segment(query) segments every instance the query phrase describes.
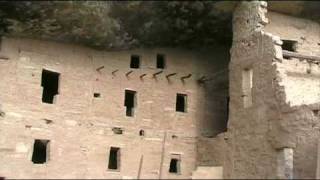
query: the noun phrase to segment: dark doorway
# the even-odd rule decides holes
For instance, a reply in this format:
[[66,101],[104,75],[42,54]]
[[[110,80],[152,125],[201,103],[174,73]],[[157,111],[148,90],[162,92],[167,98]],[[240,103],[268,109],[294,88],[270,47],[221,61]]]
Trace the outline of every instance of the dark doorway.
[[134,116],[134,108],[136,105],[136,91],[129,90],[125,90],[125,100],[124,104],[126,107],[126,116],[129,116],[130,117]]
[[115,147],[111,147],[110,150],[109,156],[109,160],[108,169],[112,169],[115,170],[119,169],[119,160],[120,152],[120,148]]
[[176,158],[172,158],[170,162],[169,172],[172,173],[180,173],[180,160]]

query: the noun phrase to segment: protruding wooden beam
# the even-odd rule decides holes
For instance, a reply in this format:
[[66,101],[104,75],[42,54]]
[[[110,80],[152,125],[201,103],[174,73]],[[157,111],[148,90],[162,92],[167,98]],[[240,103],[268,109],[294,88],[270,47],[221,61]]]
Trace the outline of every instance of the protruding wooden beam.
[[162,73],[164,71],[160,71],[153,74],[154,79],[157,75],[158,75]]
[[140,79],[141,79],[148,74],[145,73],[141,75],[140,74]]
[[191,77],[192,75],[193,74],[189,74],[180,78],[182,79],[180,80],[183,80]]
[[300,59],[304,60],[302,59],[308,60],[320,62],[320,58],[319,56],[315,56],[305,55],[295,52],[284,50],[282,50],[283,54],[283,56],[291,57]]
[[112,75],[115,75],[116,72],[120,70],[117,69],[113,71],[112,70]]
[[96,71],[99,71],[105,67],[103,66],[101,66],[97,68]]
[[171,74],[167,74],[166,77],[167,78],[171,77],[172,76],[177,75],[177,73],[169,73]]
[[49,119],[44,118],[43,120],[47,123],[45,124],[50,124],[54,121]]
[[200,83],[206,83],[204,82],[209,81],[213,79],[211,78],[207,78],[206,76],[202,76],[197,80],[199,84]]
[[128,72],[127,71],[126,76],[129,76],[133,71],[132,70]]

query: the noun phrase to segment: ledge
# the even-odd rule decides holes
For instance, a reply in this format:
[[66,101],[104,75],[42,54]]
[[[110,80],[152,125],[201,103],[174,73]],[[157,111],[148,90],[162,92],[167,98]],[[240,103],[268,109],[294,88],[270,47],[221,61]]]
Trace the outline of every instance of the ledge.
[[0,60],[9,60],[9,57],[8,57],[4,55],[1,55],[0,53]]
[[320,57],[316,56],[305,55],[298,53],[285,50],[282,50],[283,54],[283,56],[292,57],[300,59],[304,59],[314,61],[320,62]]

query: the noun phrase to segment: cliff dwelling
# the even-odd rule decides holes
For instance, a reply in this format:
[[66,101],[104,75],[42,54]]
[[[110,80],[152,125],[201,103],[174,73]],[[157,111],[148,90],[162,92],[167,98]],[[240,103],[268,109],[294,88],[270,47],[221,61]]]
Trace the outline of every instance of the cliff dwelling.
[[[320,178],[320,117],[319,113],[320,105],[320,3],[303,1],[269,1],[169,2],[163,6],[162,2],[96,2],[110,4],[110,18],[95,13],[92,8],[104,13],[103,4],[70,2],[25,2],[20,5],[8,2],[0,3],[0,24],[6,28],[1,29],[0,70],[0,177],[7,179],[48,179],[52,178],[67,179],[227,179],[250,178],[267,179]],[[189,28],[173,27],[172,18],[181,13],[194,12],[187,22],[184,18],[175,23]],[[32,19],[24,18],[23,8],[29,8]],[[69,19],[74,28],[83,25],[84,29],[69,29]],[[163,17],[172,17],[165,20],[168,24],[157,24]],[[40,7],[49,7],[47,3],[53,3],[55,10]],[[86,12],[96,18],[86,20]],[[208,7],[215,8],[215,13],[208,11]],[[159,8],[156,12],[150,11],[153,7]],[[57,18],[53,20],[48,18],[50,14]],[[82,5],[89,11],[81,11]],[[98,35],[95,30],[105,32]],[[204,15],[213,21],[209,23]],[[41,11],[47,15],[36,14]],[[116,26],[117,19],[122,22]],[[78,22],[79,18],[87,21]],[[110,23],[107,28],[103,23]],[[180,9],[173,12],[171,8]],[[35,22],[40,26],[33,26]]]

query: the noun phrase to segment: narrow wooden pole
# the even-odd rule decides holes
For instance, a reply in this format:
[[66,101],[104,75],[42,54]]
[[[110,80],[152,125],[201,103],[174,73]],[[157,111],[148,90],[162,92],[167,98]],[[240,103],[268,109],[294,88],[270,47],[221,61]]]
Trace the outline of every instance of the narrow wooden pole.
[[119,70],[117,69],[113,71],[112,70],[112,75],[116,75],[114,74]]
[[127,71],[126,76],[129,76],[133,71],[132,70],[128,72]]
[[177,74],[178,73],[173,73],[166,75],[166,78],[170,78],[168,77],[173,76]]
[[154,79],[157,75],[158,75],[162,73],[164,71],[160,71],[153,74]]
[[103,66],[101,66],[97,68],[96,71],[99,71],[105,67]]
[[182,79],[180,80],[183,80],[191,77],[192,75],[193,74],[189,74],[180,78]]
[[140,179],[142,166],[143,162],[143,155],[141,155],[140,160],[138,172],[137,179]]

